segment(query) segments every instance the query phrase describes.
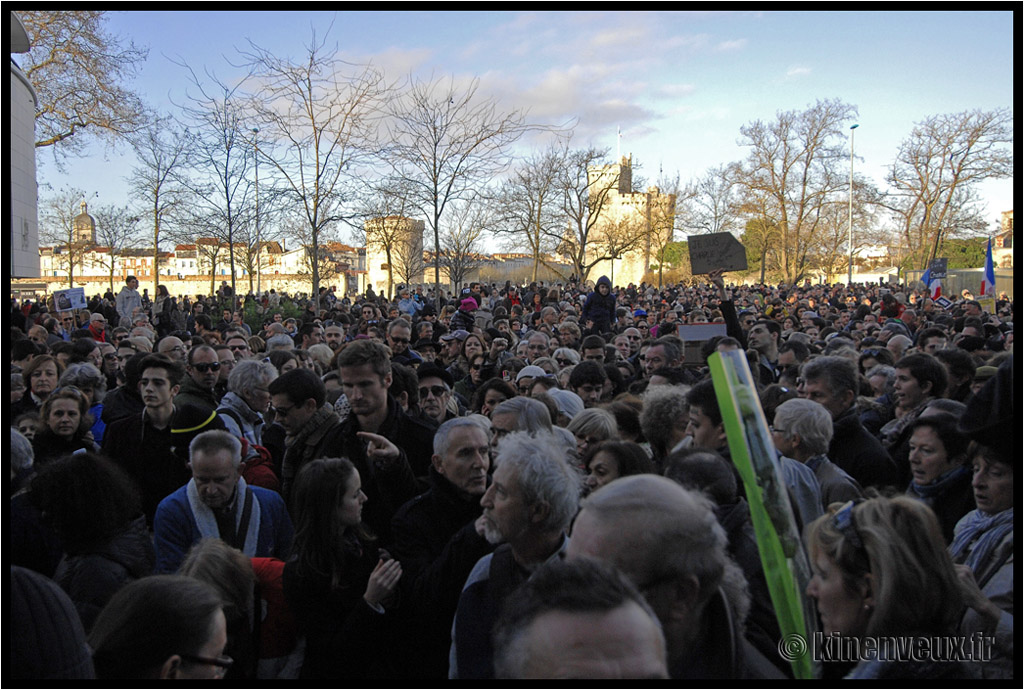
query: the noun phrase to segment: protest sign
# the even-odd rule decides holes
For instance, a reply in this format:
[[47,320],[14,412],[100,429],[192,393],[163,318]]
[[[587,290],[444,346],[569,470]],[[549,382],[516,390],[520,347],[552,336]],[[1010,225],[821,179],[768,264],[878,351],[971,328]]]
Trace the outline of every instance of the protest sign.
[[688,246],[692,275],[706,274],[717,269],[728,271],[746,270],[748,266],[745,247],[730,233],[715,233],[704,235],[692,235],[688,237]]

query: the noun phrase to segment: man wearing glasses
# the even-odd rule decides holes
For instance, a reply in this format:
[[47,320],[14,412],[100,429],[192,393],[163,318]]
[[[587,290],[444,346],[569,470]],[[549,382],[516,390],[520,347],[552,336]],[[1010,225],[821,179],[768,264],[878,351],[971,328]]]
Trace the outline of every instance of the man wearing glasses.
[[409,322],[403,319],[397,319],[390,324],[387,331],[387,340],[392,352],[392,362],[415,368],[423,361],[422,357],[416,352],[410,349],[411,329]]
[[219,401],[215,393],[215,387],[219,378],[221,366],[217,353],[213,348],[207,345],[202,345],[192,349],[188,354],[186,370],[187,375],[183,380],[180,391],[175,398],[175,405],[191,404],[211,412],[217,408]]
[[419,403],[424,416],[433,423],[439,425],[457,416],[448,410],[448,404],[451,399],[454,379],[447,371],[434,364],[427,363],[420,366],[417,372],[419,384]]
[[166,355],[171,359],[181,363],[186,361],[187,350],[180,338],[169,336],[160,340],[157,346],[157,353]]
[[236,335],[229,338],[226,344],[234,356],[236,361],[239,360],[251,358],[252,353],[249,347],[248,341],[244,336]]

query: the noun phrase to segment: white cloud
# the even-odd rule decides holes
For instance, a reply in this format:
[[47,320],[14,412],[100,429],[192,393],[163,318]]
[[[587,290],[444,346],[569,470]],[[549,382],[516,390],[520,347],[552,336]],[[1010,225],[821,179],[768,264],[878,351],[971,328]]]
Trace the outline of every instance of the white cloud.
[[812,70],[810,68],[799,66],[792,66],[787,70],[786,75],[787,78],[791,78],[804,76],[810,74]]
[[690,95],[695,92],[696,88],[693,84],[665,84],[658,88],[654,95],[663,98],[678,98]]
[[732,40],[722,41],[716,45],[715,50],[719,52],[728,52],[742,50],[747,44],[747,39],[736,39]]

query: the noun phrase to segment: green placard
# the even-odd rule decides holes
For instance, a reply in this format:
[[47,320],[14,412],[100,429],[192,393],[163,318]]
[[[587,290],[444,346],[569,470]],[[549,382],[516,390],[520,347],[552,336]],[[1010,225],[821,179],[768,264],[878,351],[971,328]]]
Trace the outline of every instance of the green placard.
[[799,679],[814,679],[819,666],[811,654],[812,636],[817,626],[813,606],[805,606],[803,594],[810,580],[809,562],[802,544],[769,431],[744,353],[739,351],[712,354],[708,360],[728,442],[730,454],[743,482],[766,579],[782,635],[778,652],[791,663],[795,677]]

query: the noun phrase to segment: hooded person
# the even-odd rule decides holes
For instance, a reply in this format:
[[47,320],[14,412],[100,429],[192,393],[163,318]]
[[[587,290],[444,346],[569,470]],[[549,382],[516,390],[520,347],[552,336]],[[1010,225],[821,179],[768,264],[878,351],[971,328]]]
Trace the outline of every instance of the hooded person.
[[461,300],[459,308],[456,312],[451,321],[451,327],[452,331],[460,329],[472,333],[476,325],[476,321],[474,313],[478,307],[476,300],[472,297],[468,296]]
[[[594,290],[587,298],[582,311],[582,321],[585,327],[592,333],[599,334],[609,332],[616,319],[616,302],[615,297],[612,293],[612,283],[606,276],[601,276],[598,280]],[[592,326],[587,324],[592,321]]]

